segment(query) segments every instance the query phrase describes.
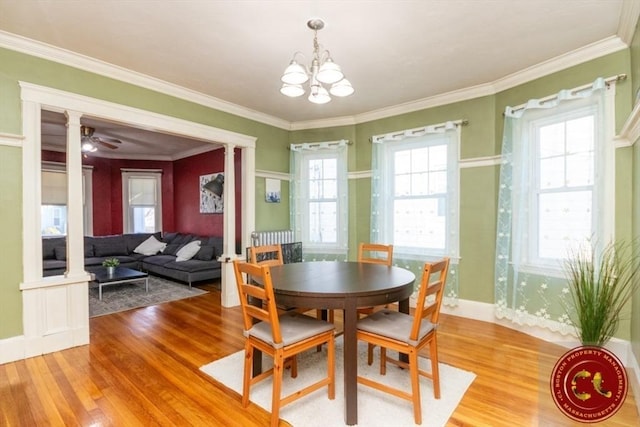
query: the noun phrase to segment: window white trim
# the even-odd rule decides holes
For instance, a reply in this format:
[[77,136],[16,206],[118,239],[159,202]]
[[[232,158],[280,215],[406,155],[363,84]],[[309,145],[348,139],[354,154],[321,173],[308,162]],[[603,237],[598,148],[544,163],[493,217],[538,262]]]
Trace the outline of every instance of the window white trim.
[[[460,128],[466,121],[459,120],[372,137],[374,147],[372,177],[372,199],[371,242],[394,244],[394,257],[406,259],[447,256],[459,260],[459,175],[460,163],[459,158]],[[391,207],[396,199],[392,186],[395,178],[393,155],[398,151],[424,147],[432,147],[443,144],[447,149],[446,180],[446,191],[440,197],[444,199],[446,213],[444,215],[445,223],[443,231],[445,243],[443,249],[402,246],[394,239],[393,211]],[[432,198],[426,194],[425,198]]]
[[[291,145],[291,160],[292,164],[291,171],[291,222],[296,238],[303,243],[306,253],[347,255],[348,249],[348,185],[347,162],[348,143],[346,140],[338,141]],[[336,197],[327,201],[336,201],[336,242],[323,243],[311,241],[311,227],[309,211],[312,202],[309,192],[309,162],[324,159],[336,159],[336,174],[337,190]]]
[[132,206],[130,204],[130,181],[136,178],[149,179],[154,180],[155,184],[154,225],[154,232],[158,232],[162,231],[162,175],[161,171],[155,170],[150,170],[146,171],[138,169],[134,171],[130,169],[122,169],[122,196],[123,218],[123,233],[134,233],[134,223]]
[[528,211],[521,209],[523,203],[513,200],[513,224],[526,223],[528,241],[516,243],[512,244],[513,258],[519,266],[520,271],[537,275],[544,274],[552,277],[565,278],[563,261],[538,257],[537,238],[538,225],[536,180],[538,167],[538,159],[535,151],[537,143],[536,130],[546,124],[569,120],[591,114],[595,117],[594,150],[594,181],[592,185],[584,188],[592,191],[592,236],[600,245],[613,240],[615,224],[615,142],[614,138],[615,90],[615,82],[610,82],[606,89],[603,106],[597,97],[575,100],[571,103],[562,105],[552,110],[542,108],[529,112],[527,117],[520,119],[516,129],[516,134],[521,136],[518,144],[514,144],[514,165],[526,161],[531,172],[525,182],[520,180],[521,174],[514,174],[514,187],[520,189],[522,195],[527,201]]

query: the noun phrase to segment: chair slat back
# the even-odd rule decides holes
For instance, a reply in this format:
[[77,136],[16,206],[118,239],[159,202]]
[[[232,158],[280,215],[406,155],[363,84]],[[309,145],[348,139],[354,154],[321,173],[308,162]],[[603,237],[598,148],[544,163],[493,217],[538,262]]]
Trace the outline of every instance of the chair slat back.
[[283,258],[281,246],[279,244],[270,245],[254,246],[249,248],[249,252],[250,262],[254,264],[271,266],[278,265],[283,265]]
[[392,265],[393,255],[393,245],[388,245],[373,243],[360,243],[358,251],[358,261],[367,263],[380,264],[390,266]]
[[[271,278],[269,266],[253,264],[234,260],[234,272],[239,294],[243,317],[243,325],[245,331],[249,330],[257,320],[270,324],[274,343],[277,344],[282,342],[280,327]],[[257,300],[261,303],[255,305],[250,303],[250,298]],[[247,278],[252,278],[260,284],[255,284]]]
[[414,315],[414,320],[410,335],[411,339],[415,340],[419,337],[421,321],[428,318],[432,324],[437,325],[439,318],[440,310],[444,293],[450,258],[445,258],[441,260],[433,263],[425,263],[418,297],[416,304],[416,309]]

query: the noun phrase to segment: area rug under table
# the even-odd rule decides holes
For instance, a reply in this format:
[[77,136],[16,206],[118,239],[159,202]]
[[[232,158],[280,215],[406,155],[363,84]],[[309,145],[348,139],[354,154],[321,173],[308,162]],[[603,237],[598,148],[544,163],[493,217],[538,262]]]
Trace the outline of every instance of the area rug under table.
[[150,275],[149,278],[149,292],[145,292],[145,287],[144,280],[128,283],[108,285],[103,285],[102,290],[102,300],[99,300],[98,291],[98,285],[91,283],[89,289],[89,311],[90,317],[99,316],[141,307],[159,304],[165,302],[187,298],[207,293],[206,291],[194,287],[190,288],[187,284],[176,282]]
[[[336,342],[336,400],[328,400],[326,387],[281,408],[280,417],[296,427],[323,427],[344,425],[344,399],[342,337],[337,337]],[[440,363],[441,398],[436,400],[433,395],[433,387],[430,379],[421,377],[420,381],[423,421],[422,426],[431,427],[444,427],[475,377],[474,373]],[[413,408],[410,402],[358,384],[358,426],[384,427],[395,426],[414,426]],[[292,379],[288,370],[284,374],[282,397],[326,375],[326,345],[321,353],[311,350],[299,356],[298,378]],[[242,385],[244,350],[203,366],[200,370],[240,394],[242,393]],[[387,366],[387,375],[379,376],[379,353],[377,348],[375,362],[371,367],[366,364],[367,354],[366,344],[358,342],[358,371],[359,375],[382,381],[408,391],[410,390],[410,382],[408,372],[391,365]],[[271,412],[271,379],[267,379],[251,387],[251,401]],[[420,358],[420,367],[430,373],[430,363],[428,359]],[[264,357],[263,362],[265,370],[272,366],[270,357]]]

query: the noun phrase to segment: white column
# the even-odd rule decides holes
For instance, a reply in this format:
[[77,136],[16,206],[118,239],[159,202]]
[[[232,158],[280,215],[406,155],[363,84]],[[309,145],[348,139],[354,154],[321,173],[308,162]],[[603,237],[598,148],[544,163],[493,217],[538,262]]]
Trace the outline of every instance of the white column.
[[66,276],[71,277],[82,276],[86,275],[84,268],[84,248],[83,205],[82,164],[80,120],[82,114],[74,111],[66,111],[67,120],[67,144],[66,155],[67,177],[67,267]]
[[223,216],[223,236],[224,252],[218,260],[222,263],[221,278],[221,303],[223,307],[231,307],[239,305],[239,298],[235,282],[232,260],[237,258],[236,250],[235,215],[235,178],[234,155],[235,144],[225,144],[225,163],[224,172],[225,176],[223,198],[224,207]]
[[243,249],[251,245],[251,234],[255,229],[255,203],[256,199],[255,194],[255,147],[243,147],[241,160],[242,164],[242,210],[241,217],[242,225],[242,247]]
[[41,117],[40,104],[28,101],[23,101],[23,129],[24,141],[22,145],[23,179],[23,204],[22,208],[23,222],[23,283],[32,283],[38,281],[42,278],[43,264],[42,265],[41,200],[41,131],[40,127]]

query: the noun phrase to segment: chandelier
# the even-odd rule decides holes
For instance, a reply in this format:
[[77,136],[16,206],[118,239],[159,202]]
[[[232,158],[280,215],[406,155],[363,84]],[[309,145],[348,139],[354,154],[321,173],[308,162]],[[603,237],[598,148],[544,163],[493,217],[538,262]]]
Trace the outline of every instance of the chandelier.
[[[317,32],[323,28],[325,24],[322,19],[312,19],[307,22],[307,26],[314,31],[313,49],[313,58],[309,69],[296,61],[297,54],[302,56],[302,52],[296,52],[281,78],[283,85],[279,92],[290,97],[297,97],[305,94],[305,88],[301,85],[309,81],[310,91],[308,101],[318,104],[323,104],[331,101],[331,95],[342,97],[351,95],[354,91],[349,81],[344,76],[339,65],[334,62],[328,50],[321,51],[317,38]],[[331,85],[328,91],[322,84]]]

